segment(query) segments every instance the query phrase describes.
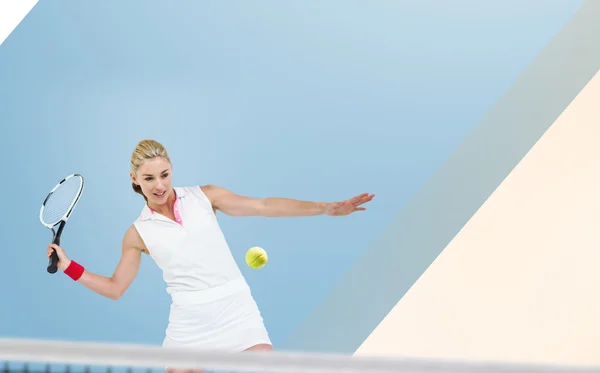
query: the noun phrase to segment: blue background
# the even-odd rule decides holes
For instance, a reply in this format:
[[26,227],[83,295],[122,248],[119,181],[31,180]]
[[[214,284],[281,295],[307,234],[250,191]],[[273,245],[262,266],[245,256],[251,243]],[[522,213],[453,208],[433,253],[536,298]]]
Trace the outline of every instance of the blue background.
[[[146,256],[137,279],[119,302],[105,299],[61,275],[47,275],[45,250],[52,234],[38,222],[39,207],[49,189],[65,175],[78,171],[86,177],[86,190],[66,229],[62,243],[70,256],[96,273],[110,276],[119,259],[122,235],[140,213],[144,200],[130,189],[129,157],[137,141],[150,137],[162,142],[172,155],[175,185],[218,184],[241,194],[258,197],[276,196],[319,201],[341,200],[366,191],[377,195],[366,212],[343,218],[318,217],[285,219],[219,217],[232,250],[254,292],[275,346],[282,343],[399,210],[576,11],[583,1],[453,1],[203,2],[191,1],[165,2],[149,1],[112,2],[41,1],[0,48],[0,122],[3,128],[0,147],[5,175],[2,222],[5,241],[2,303],[0,309],[0,335],[5,336],[161,344],[167,322],[169,302],[159,269]],[[270,263],[258,272],[244,267],[244,251],[257,244],[269,252]]]

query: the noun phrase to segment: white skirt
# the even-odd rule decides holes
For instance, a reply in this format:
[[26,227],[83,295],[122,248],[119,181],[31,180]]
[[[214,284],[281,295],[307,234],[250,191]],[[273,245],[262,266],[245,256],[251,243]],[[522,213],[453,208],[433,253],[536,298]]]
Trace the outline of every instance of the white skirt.
[[262,316],[247,284],[244,279],[240,279],[214,289],[195,292],[180,292],[172,294],[172,304],[170,309],[169,322],[163,343],[164,347],[188,347],[205,350],[222,350],[230,352],[241,352],[258,344],[272,344],[264,324]]

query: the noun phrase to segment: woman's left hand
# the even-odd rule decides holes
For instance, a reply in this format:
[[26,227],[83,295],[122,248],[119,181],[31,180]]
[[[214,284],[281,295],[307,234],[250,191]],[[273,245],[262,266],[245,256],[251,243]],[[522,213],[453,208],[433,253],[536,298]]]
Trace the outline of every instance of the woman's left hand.
[[374,194],[363,193],[357,196],[347,200],[339,202],[329,203],[325,210],[325,214],[331,216],[345,216],[357,211],[363,211],[367,209],[359,206],[371,201],[374,197]]

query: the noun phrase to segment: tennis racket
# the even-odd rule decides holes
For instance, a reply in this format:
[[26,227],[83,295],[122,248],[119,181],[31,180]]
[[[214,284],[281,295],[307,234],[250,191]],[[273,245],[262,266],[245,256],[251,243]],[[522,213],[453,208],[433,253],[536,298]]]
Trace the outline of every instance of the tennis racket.
[[[84,178],[79,174],[72,174],[60,181],[49,193],[42,204],[40,212],[40,219],[41,223],[52,231],[53,237],[52,243],[60,246],[60,239],[65,225],[78,202],[84,188]],[[48,273],[52,274],[57,272],[58,255],[54,249],[50,257],[47,269]],[[58,230],[55,229],[58,224]]]

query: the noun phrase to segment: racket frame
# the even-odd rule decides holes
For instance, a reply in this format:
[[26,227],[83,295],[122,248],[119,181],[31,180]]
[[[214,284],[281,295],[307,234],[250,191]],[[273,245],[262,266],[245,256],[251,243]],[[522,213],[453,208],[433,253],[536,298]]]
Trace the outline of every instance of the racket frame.
[[[40,211],[40,222],[46,227],[51,230],[53,236],[52,239],[52,244],[60,246],[60,239],[64,228],[83,192],[85,182],[83,176],[77,173],[69,175],[56,184],[43,201]],[[63,217],[53,224],[47,224],[43,219],[44,208],[48,200],[51,196],[60,186],[73,177],[77,177],[81,179],[81,185],[77,194],[70,205],[66,213]],[[58,261],[58,256],[55,249],[53,249],[53,253],[51,254],[47,268],[47,272],[51,274],[56,273],[58,269],[57,265]],[[56,231],[55,229],[58,224],[58,228]]]

